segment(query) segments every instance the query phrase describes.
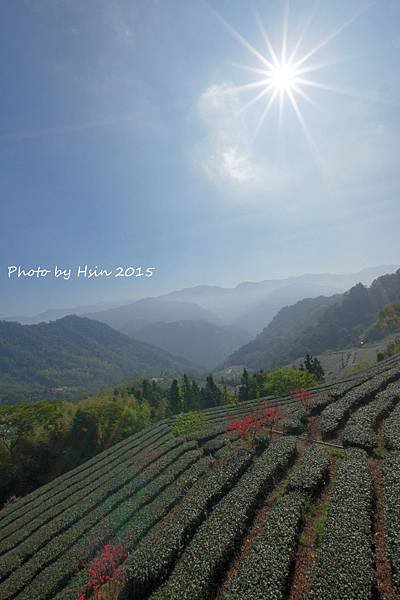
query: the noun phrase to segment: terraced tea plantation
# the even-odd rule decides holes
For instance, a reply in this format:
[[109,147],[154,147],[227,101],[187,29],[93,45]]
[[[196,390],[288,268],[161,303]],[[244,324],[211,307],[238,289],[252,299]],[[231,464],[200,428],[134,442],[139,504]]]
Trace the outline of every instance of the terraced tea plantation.
[[[206,426],[184,438],[172,436],[173,419],[167,420],[120,443],[45,486],[5,507],[0,513],[0,600],[15,599],[34,600],[104,598],[139,599],[291,599],[334,600],[371,599],[394,600],[400,597],[400,360],[393,358],[342,382],[313,389],[307,397],[270,398],[205,411]],[[227,429],[232,421],[247,415],[259,416],[275,406],[282,419],[248,437]]]

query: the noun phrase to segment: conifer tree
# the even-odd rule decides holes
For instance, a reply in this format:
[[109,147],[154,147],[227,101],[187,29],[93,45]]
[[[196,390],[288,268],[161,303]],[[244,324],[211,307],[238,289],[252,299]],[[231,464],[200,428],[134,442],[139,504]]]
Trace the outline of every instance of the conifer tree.
[[206,386],[202,389],[203,403],[203,407],[207,408],[219,406],[222,402],[222,392],[215,383],[211,374],[206,377]]
[[182,388],[179,383],[177,379],[174,379],[172,383],[168,392],[168,408],[169,414],[173,415],[182,412],[183,408],[183,393]]
[[239,402],[244,402],[250,399],[250,384],[249,375],[245,367],[241,378],[241,384],[239,390],[239,394],[238,396]]

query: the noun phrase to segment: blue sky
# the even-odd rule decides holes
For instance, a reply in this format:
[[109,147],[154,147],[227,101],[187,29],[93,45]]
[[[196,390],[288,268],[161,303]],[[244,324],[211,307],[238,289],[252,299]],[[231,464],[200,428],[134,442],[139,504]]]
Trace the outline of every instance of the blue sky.
[[[266,57],[269,53],[257,22],[257,13],[277,50],[282,40],[285,2],[222,0],[206,3],[201,0],[96,0],[3,0],[0,5],[1,73],[0,122],[0,315],[20,313],[31,314],[46,308],[149,295],[195,284],[234,285],[241,281],[274,278],[310,272],[359,270],[363,266],[398,262],[400,210],[399,195],[400,66],[400,3],[390,0],[373,3],[309,60],[309,64],[328,63],[309,78],[343,89],[346,94],[308,87],[307,92],[320,109],[296,97],[316,147],[309,143],[287,99],[279,127],[277,104],[273,106],[254,140],[254,133],[268,99],[261,99],[243,111],[243,107],[259,91],[238,89],[260,77],[236,64],[259,67],[258,59],[236,39],[213,11],[212,7]],[[315,11],[298,52],[300,57],[367,6],[363,1],[314,2],[294,0],[289,4],[288,49],[293,48],[310,14]],[[153,278],[55,281],[52,277],[40,281],[7,279],[8,265],[51,267],[57,265],[74,268],[81,264],[103,267],[132,266],[157,267]]]

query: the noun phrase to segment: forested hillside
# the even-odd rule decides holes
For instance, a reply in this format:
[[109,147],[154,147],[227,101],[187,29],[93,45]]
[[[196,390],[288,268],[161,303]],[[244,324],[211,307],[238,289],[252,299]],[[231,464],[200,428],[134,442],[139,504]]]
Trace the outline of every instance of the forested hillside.
[[226,362],[227,365],[243,365],[253,368],[267,368],[283,365],[293,361],[307,353],[319,354],[329,349],[340,349],[360,344],[369,328],[377,319],[380,312],[385,306],[400,302],[400,269],[395,274],[381,276],[373,282],[369,288],[359,284],[353,287],[345,294],[304,300],[282,310],[264,330],[253,340],[231,355]]
[[132,339],[102,323],[85,318],[74,316],[68,316],[56,321],[34,325],[23,325],[13,322],[0,321],[0,403],[25,400],[53,398],[57,395],[72,396],[99,389],[105,385],[117,383],[140,374],[157,375],[163,371],[175,372],[181,370],[191,371],[193,367],[189,362],[175,357],[158,348],[137,340]]
[[366,341],[371,341],[378,340],[390,334],[400,332],[400,303],[396,304],[390,304],[380,311],[377,320],[366,330],[365,337]]

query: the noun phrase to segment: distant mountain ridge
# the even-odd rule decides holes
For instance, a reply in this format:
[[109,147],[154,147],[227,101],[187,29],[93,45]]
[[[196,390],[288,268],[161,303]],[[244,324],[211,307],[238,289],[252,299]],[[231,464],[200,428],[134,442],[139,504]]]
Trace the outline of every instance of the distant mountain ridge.
[[158,298],[144,298],[144,299],[119,307],[99,312],[86,314],[87,317],[101,321],[118,330],[133,336],[140,330],[147,325],[161,321],[167,323],[189,320],[199,320],[206,321],[210,323],[218,323],[219,319],[209,311],[196,303],[170,300],[162,300]]
[[[222,321],[232,323],[237,320],[245,319],[248,309],[252,310],[264,302],[268,300],[268,296],[277,290],[289,289],[291,293],[290,301],[280,307],[293,303],[304,298],[319,295],[329,295],[346,291],[359,282],[369,286],[372,281],[381,275],[394,272],[400,265],[382,265],[374,267],[368,267],[358,272],[337,274],[328,273],[316,274],[305,274],[281,279],[265,280],[258,282],[242,282],[232,288],[217,286],[201,285],[178,290],[152,298],[146,298],[139,300],[127,300],[111,302],[104,308],[98,305],[78,306],[72,308],[50,309],[32,317],[23,316],[13,317],[0,317],[6,320],[23,320],[26,325],[59,318],[71,314],[93,317],[99,313],[106,313],[108,309],[121,308],[127,305],[133,305],[139,302],[150,300],[156,300],[160,301],[171,300],[196,304],[211,313],[214,322]],[[294,290],[297,285],[301,286],[301,294],[306,294],[296,299]],[[269,323],[265,322],[257,329],[260,330]],[[312,288],[312,294],[306,292]],[[178,321],[183,319],[173,319]]]
[[375,267],[369,267],[355,273],[338,273],[307,274],[281,279],[266,280],[258,282],[243,282],[232,288],[225,288],[217,286],[198,286],[175,291],[158,298],[162,300],[168,299],[193,302],[212,312],[225,323],[236,324],[245,329],[254,335],[262,330],[268,324],[281,308],[303,299],[323,295],[327,296],[344,292],[360,282],[368,286],[379,276],[395,271],[400,265],[382,265]]
[[157,297],[149,297],[134,301],[121,301],[119,305],[104,307],[98,306],[77,307],[72,311],[52,309],[31,318],[20,317],[20,321],[26,323],[55,319],[72,312],[107,324],[116,330],[182,356],[200,360],[200,365],[210,369],[222,364],[229,355],[251,340],[267,326],[281,309],[306,298],[327,297],[344,292],[360,281],[368,286],[377,276],[395,270],[393,264],[364,269],[357,273],[331,274],[332,273],[308,274],[282,279],[265,280],[260,282],[243,282],[232,288],[205,285],[182,289]]
[[159,375],[161,371],[193,371],[194,367],[189,361],[175,357],[160,349],[138,340],[134,340],[104,324],[90,319],[71,315],[50,323],[43,323],[36,325],[23,325],[13,322],[0,321],[0,403],[34,399],[47,399],[55,395],[73,396],[84,391],[94,391],[106,385],[115,384],[138,375]]
[[222,361],[232,352],[243,344],[248,341],[248,334],[238,327],[229,325],[218,325],[199,320],[185,320],[183,321],[167,323],[163,322],[150,323],[135,333],[135,337],[161,348],[175,355],[179,354],[196,364],[208,369],[212,369]]
[[400,303],[400,269],[395,273],[379,277],[368,288],[361,284],[355,285],[346,293],[329,297],[323,297],[302,300],[294,305],[281,310],[267,327],[253,340],[235,352],[225,361],[225,365],[243,365],[250,368],[269,368],[290,363],[307,353],[318,354],[328,349],[335,350],[360,344],[368,328],[377,320],[379,311],[389,304]]

